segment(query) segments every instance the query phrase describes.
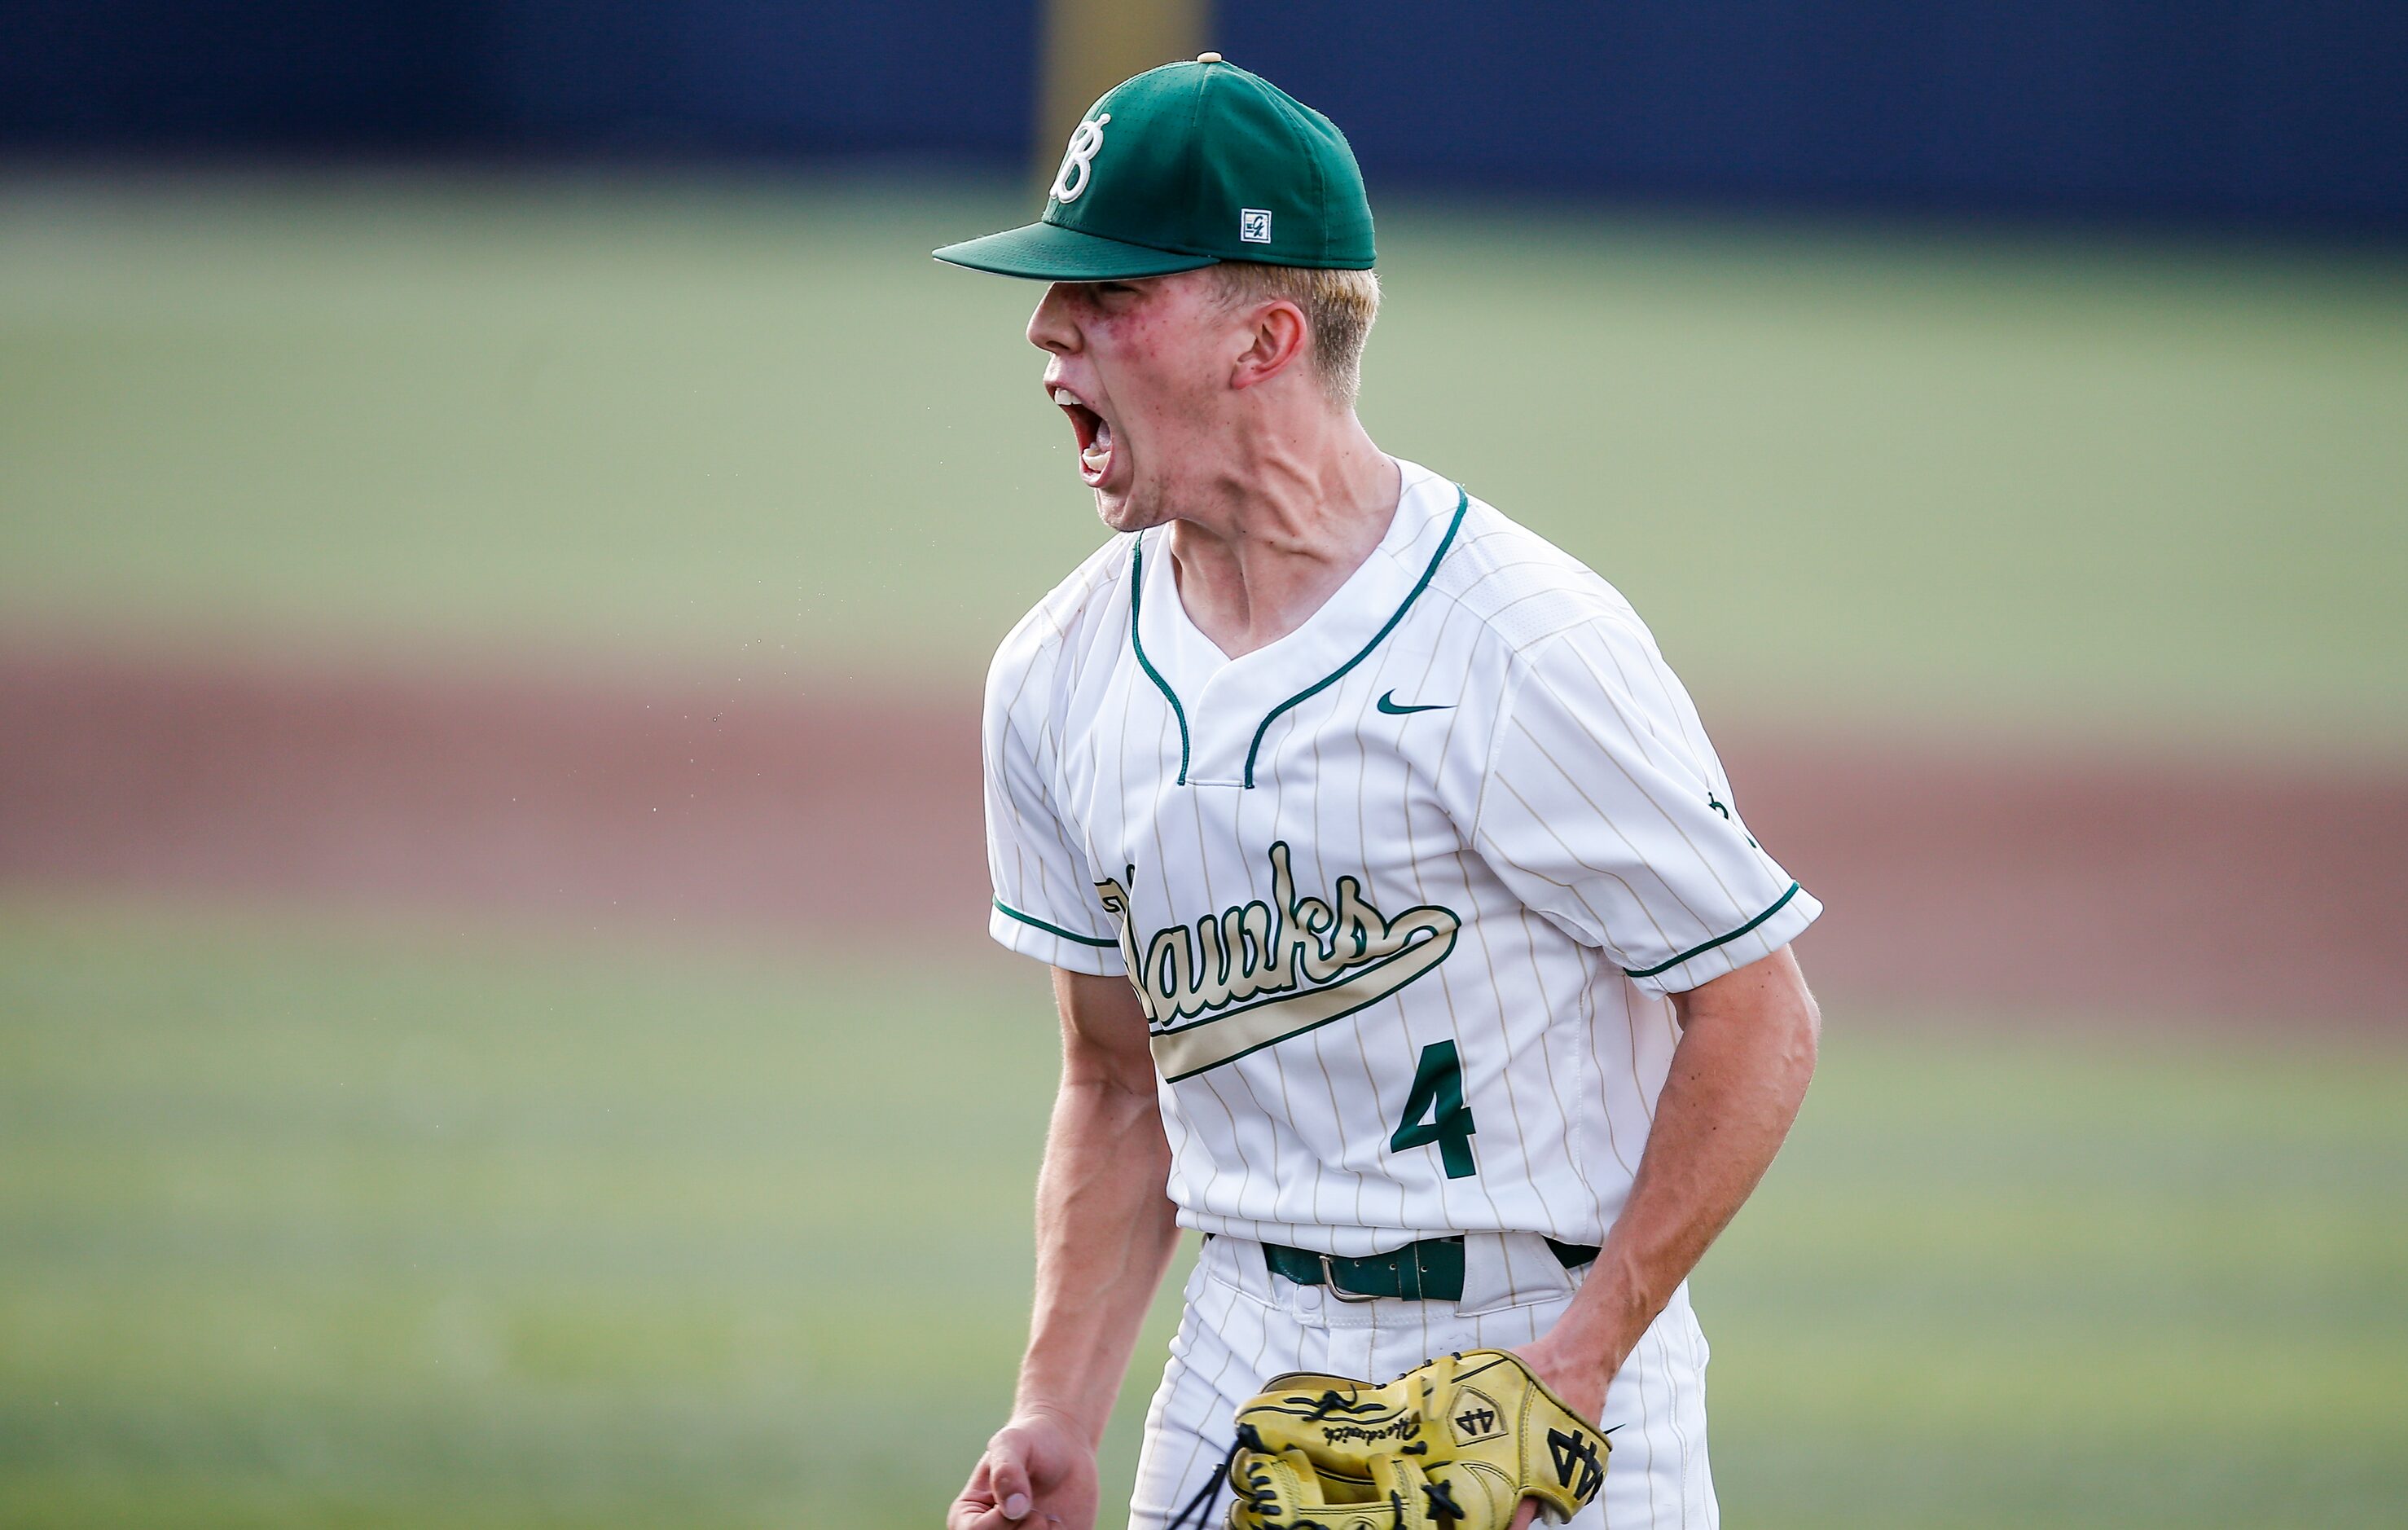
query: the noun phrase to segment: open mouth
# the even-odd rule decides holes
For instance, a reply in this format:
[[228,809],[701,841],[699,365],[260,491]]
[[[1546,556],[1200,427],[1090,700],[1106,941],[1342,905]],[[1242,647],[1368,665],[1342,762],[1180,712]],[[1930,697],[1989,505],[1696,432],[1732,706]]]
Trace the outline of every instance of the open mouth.
[[1114,439],[1110,422],[1066,388],[1056,387],[1052,395],[1071,422],[1077,441],[1081,477],[1092,487],[1101,485],[1111,465]]

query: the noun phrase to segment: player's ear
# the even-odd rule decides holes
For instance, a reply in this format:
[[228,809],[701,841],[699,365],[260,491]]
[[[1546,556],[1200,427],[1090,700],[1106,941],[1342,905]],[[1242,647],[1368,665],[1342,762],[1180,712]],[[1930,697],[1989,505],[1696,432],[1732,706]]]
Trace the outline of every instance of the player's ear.
[[1232,372],[1232,387],[1243,389],[1267,381],[1298,364],[1311,343],[1310,325],[1299,305],[1281,297],[1260,303],[1250,315],[1246,348],[1239,354]]

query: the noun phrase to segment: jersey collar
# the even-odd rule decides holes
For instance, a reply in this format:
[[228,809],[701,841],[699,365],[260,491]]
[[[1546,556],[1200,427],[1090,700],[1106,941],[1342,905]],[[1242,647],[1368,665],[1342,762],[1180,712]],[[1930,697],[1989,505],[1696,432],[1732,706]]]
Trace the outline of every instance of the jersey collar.
[[1165,537],[1157,529],[1133,536],[1131,650],[1148,681],[1163,694],[1179,722],[1182,738],[1180,785],[1252,787],[1280,718],[1334,684],[1372,652],[1401,622],[1426,586],[1455,539],[1469,503],[1465,491],[1417,465],[1398,459],[1403,479],[1398,509],[1383,540],[1339,589],[1295,631],[1254,652],[1226,660],[1194,625],[1181,604]]

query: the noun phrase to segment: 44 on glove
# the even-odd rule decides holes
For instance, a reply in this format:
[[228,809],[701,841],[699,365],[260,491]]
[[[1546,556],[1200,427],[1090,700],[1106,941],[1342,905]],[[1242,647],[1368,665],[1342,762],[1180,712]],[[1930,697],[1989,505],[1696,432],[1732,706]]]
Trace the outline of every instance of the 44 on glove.
[[1602,1486],[1609,1443],[1509,1351],[1480,1350],[1440,1356],[1385,1385],[1312,1373],[1281,1375],[1237,1412],[1238,1442],[1228,1471],[1237,1497],[1227,1521],[1233,1530],[1293,1530],[1309,1523],[1331,1530],[1507,1530],[1524,1496],[1537,1500],[1545,1520],[1562,1523],[1595,1498]]

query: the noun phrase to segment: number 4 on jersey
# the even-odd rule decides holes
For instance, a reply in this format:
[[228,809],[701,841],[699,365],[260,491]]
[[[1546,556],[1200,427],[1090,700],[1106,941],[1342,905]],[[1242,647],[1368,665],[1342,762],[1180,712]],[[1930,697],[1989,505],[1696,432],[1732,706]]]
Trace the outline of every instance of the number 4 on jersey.
[[1452,1039],[1430,1044],[1423,1050],[1401,1120],[1390,1141],[1391,1150],[1400,1151],[1438,1143],[1447,1179],[1471,1178],[1477,1171],[1469,1139],[1477,1128],[1464,1098],[1461,1069],[1455,1042]]

